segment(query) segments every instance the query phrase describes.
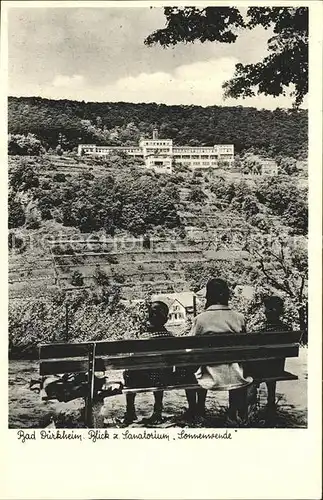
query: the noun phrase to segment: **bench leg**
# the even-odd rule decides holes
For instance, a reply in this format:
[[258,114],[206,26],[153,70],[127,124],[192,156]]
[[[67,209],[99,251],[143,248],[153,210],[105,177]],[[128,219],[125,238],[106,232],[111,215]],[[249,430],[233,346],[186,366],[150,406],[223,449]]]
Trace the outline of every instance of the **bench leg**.
[[276,382],[274,381],[268,381],[267,383],[266,381],[267,391],[267,403],[268,407],[273,408],[275,407],[276,401]]
[[94,385],[94,380],[95,358],[95,349],[96,345],[91,343],[89,347],[88,362],[88,379],[87,396],[85,400],[85,426],[89,428],[93,428],[93,407]]

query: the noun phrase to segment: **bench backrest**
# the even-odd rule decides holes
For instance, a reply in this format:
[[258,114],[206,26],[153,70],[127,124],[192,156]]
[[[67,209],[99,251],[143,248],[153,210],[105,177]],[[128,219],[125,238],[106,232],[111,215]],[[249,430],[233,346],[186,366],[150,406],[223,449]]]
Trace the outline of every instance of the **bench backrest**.
[[226,333],[204,336],[193,336],[162,338],[154,338],[147,340],[102,341],[92,342],[41,345],[39,350],[40,368],[40,375],[87,372],[90,366],[93,371],[104,371],[110,369],[143,369],[160,368],[172,366],[188,366],[249,361],[255,361],[267,359],[294,357],[298,357],[299,345],[302,331],[289,331],[287,332],[254,332],[250,334],[238,334]]

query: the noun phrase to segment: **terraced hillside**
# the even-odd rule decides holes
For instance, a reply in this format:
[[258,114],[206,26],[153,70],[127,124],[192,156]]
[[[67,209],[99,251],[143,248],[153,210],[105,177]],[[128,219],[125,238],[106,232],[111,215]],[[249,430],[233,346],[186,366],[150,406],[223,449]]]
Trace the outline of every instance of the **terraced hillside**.
[[[160,182],[160,190],[171,179],[170,190],[159,206],[162,210],[164,201],[169,204],[169,193],[174,196],[177,221],[177,227],[170,229],[165,225],[151,226],[149,247],[145,246],[143,237],[135,237],[125,229],[118,228],[113,237],[102,229],[90,233],[60,221],[61,214],[57,213],[55,205],[51,210],[49,220],[33,221],[31,227],[27,223],[13,232],[22,239],[25,246],[24,251],[13,247],[9,260],[9,291],[11,299],[48,294],[57,289],[68,291],[84,287],[89,288],[97,286],[97,273],[103,273],[110,284],[120,285],[123,298],[140,298],[149,292],[158,293],[188,290],[190,285],[187,281],[185,270],[189,265],[226,260],[240,260],[247,257],[243,250],[250,220],[256,229],[271,222],[285,232],[282,219],[265,203],[259,204],[252,190],[256,180],[249,178],[241,183],[234,173],[219,171],[204,172],[197,175],[190,172],[181,172],[172,176],[159,176],[142,173],[131,163],[132,172],[151,180],[148,186],[152,189],[155,182]],[[46,197],[53,191],[61,195],[60,186],[67,186],[67,190],[82,188],[83,197],[70,204],[71,210],[81,202],[80,213],[88,217],[101,210],[109,193],[109,184],[94,213],[86,204],[88,190],[100,188],[100,182],[110,182],[120,171],[125,160],[119,159],[117,163],[88,158],[81,162],[74,154],[61,156],[47,154],[38,158],[10,158],[9,170],[17,164],[28,170],[30,164],[37,169],[38,187],[15,196],[22,201],[27,213],[31,196],[39,196],[35,189],[40,191],[43,204],[47,202]],[[134,195],[139,196],[139,207],[132,211],[128,219],[130,224],[137,215],[136,210],[141,210],[140,199],[146,195],[140,192],[141,183],[133,196],[130,185],[125,185],[130,194],[130,205]],[[300,211],[300,220],[296,219],[297,224],[306,224],[305,215]],[[69,177],[75,179],[68,185]],[[295,210],[290,214],[295,218]],[[112,209],[120,210],[119,205]],[[26,182],[32,182],[28,176]]]
[[83,251],[72,255],[66,254],[55,256],[55,269],[58,285],[64,289],[71,290],[71,278],[75,272],[78,272],[85,286],[96,286],[96,272],[104,273],[110,283],[122,286],[122,294],[124,298],[141,298],[148,290],[152,290],[156,293],[159,292],[181,290],[187,289],[183,268],[184,264],[205,260],[202,251],[197,249],[184,248],[175,250],[163,249],[150,250],[138,249],[132,249],[107,252],[88,252],[85,245]]
[[[143,238],[129,238],[129,233],[119,234],[114,238],[102,233],[97,236],[98,241],[93,240],[93,234],[81,233],[77,228],[69,228],[52,221],[43,221],[40,228],[36,230],[21,229],[18,233],[28,240],[23,254],[16,251],[11,252],[9,262],[9,289],[11,298],[19,298],[50,293],[56,289],[68,291],[82,287],[96,287],[96,276],[98,272],[104,273],[110,283],[121,286],[123,298],[142,298],[149,290],[153,293],[189,290],[189,285],[185,278],[184,268],[192,263],[206,262],[211,259],[241,258],[237,248],[231,247],[229,252],[223,249],[223,245],[220,239],[212,241],[212,231],[221,229],[222,218],[226,205],[217,201],[215,196],[204,186],[204,192],[206,197],[201,204],[190,200],[191,187],[180,187],[177,208],[186,236],[182,239],[170,231],[161,238],[156,235],[152,235],[149,248],[144,248]],[[72,176],[82,177],[85,172],[94,172],[95,178],[107,173],[104,164],[93,165],[88,158],[86,164],[73,155],[61,157],[56,155],[45,155],[37,160],[28,157],[23,159],[26,165],[36,162],[39,169],[40,182],[49,181],[54,183],[58,174],[63,174],[65,178]],[[232,214],[226,214],[230,219],[232,227],[241,225],[241,220]]]
[[[37,294],[49,293],[57,288],[68,291],[82,287],[95,287],[97,283],[97,272],[105,275],[109,283],[121,286],[123,299],[141,298],[149,292],[154,293],[160,293],[189,290],[189,285],[185,278],[185,267],[191,264],[206,262],[210,260],[222,260],[228,258],[228,252],[222,251],[210,251],[208,243],[203,250],[203,241],[198,242],[194,245],[182,244],[171,250],[168,242],[153,240],[153,249],[142,249],[142,239],[136,240],[137,248],[133,248],[134,240],[130,240],[132,248],[103,251],[106,243],[96,243],[96,249],[86,240],[78,243],[78,249],[71,251],[69,240],[61,240],[55,244],[48,244],[48,251],[49,257],[34,257],[28,253],[24,255],[11,255],[9,269],[9,288],[11,298],[19,298]],[[237,251],[236,258],[241,258],[241,254]],[[78,276],[79,284],[75,282],[75,276]],[[54,253],[59,249],[59,253]]]

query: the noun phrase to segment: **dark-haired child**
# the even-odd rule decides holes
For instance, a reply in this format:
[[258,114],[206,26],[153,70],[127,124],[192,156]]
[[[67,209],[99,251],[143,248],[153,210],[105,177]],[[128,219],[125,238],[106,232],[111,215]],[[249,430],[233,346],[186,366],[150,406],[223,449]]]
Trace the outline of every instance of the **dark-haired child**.
[[[204,419],[205,413],[205,404],[207,393],[207,388],[221,390],[229,390],[229,418],[233,420],[246,419],[248,410],[247,406],[246,387],[252,382],[251,378],[244,378],[243,369],[238,363],[231,363],[199,368],[195,374],[201,389],[197,390],[187,390],[186,394],[188,402],[188,410],[184,416],[197,422]],[[211,278],[206,285],[206,302],[205,311],[196,316],[192,331],[193,335],[209,335],[225,333],[245,333],[245,321],[244,316],[240,313],[231,309],[228,304],[230,295],[230,291],[226,282],[219,278]]]
[[[156,387],[168,385],[173,373],[172,367],[163,369],[149,370],[133,370],[124,372],[124,378],[126,387]],[[168,319],[169,308],[164,302],[159,301],[155,301],[150,304],[148,312],[148,316],[147,335],[149,339],[174,336],[164,327]],[[157,424],[162,422],[163,398],[163,390],[158,390],[154,392],[154,410],[152,415],[146,422],[150,424]],[[135,408],[135,399],[136,393],[128,393],[126,396],[126,412],[124,418],[124,424],[128,425],[137,419]]]
[[[266,320],[263,326],[262,330],[268,332],[282,332],[291,330],[289,326],[280,319],[284,312],[284,303],[281,297],[277,296],[266,296],[263,301]],[[276,404],[276,384],[275,380],[270,382],[266,382],[267,390],[267,403],[268,409],[274,409]],[[283,370],[284,364],[284,359],[276,359],[265,361],[266,365],[265,367],[267,372],[276,373]]]

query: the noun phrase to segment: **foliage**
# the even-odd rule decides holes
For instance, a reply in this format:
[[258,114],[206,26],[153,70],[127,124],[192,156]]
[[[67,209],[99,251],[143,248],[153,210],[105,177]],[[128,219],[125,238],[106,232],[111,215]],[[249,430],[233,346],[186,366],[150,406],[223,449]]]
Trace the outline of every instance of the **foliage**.
[[287,157],[279,157],[277,162],[279,167],[280,173],[289,176],[297,174],[298,172],[297,162],[296,159]]
[[76,287],[80,287],[84,285],[84,278],[80,271],[76,270],[75,270],[71,278],[71,285]]
[[[205,285],[210,277],[221,277],[227,281],[232,292],[231,305],[245,314],[249,330],[256,330],[264,319],[261,313],[263,297],[268,294],[279,294],[285,301],[285,320],[293,327],[307,331],[307,320],[306,316],[307,304],[307,282],[308,276],[306,247],[303,241],[284,241],[281,234],[271,238],[259,238],[259,234],[253,231],[247,236],[245,248],[249,254],[249,259],[234,261],[212,261],[186,265],[185,270],[185,275],[193,291],[200,291]],[[248,299],[241,293],[240,286],[250,285],[253,289],[253,297]],[[307,341],[306,337],[302,340]]]
[[22,161],[16,165],[15,168],[11,169],[9,173],[9,184],[14,192],[20,191],[24,192],[30,190],[39,186],[39,177],[35,167],[31,164],[26,161]]
[[[261,320],[261,304],[264,293],[279,293],[284,297],[287,321],[294,327],[306,326],[307,292],[307,272],[306,249],[307,218],[306,191],[298,186],[297,178],[282,176],[234,182],[217,176],[211,176],[207,188],[221,208],[216,214],[219,218],[216,227],[226,229],[218,246],[232,248],[231,233],[249,231],[241,244],[250,256],[245,260],[212,260],[208,262],[184,264],[185,279],[193,290],[199,290],[210,276],[219,276],[227,279],[234,294],[230,302],[246,315],[250,329],[256,329]],[[54,183],[49,190],[43,182],[39,183],[38,167],[30,165],[24,157],[18,169],[14,168],[10,174],[10,188],[9,207],[14,200],[26,215],[31,210],[41,212],[42,219],[46,213],[58,220],[59,212],[65,224],[78,229],[69,229],[70,233],[77,234],[79,230],[101,230],[112,233],[114,229],[132,230],[134,234],[145,234],[143,240],[148,249],[148,234],[173,234],[175,238],[181,233],[186,236],[177,212],[178,197],[177,176],[167,177],[137,169],[132,159],[117,157],[99,161],[105,165],[105,175],[92,179],[71,177],[63,183]],[[78,292],[74,291],[68,302],[71,340],[101,339],[137,335],[143,324],[145,305],[127,306],[120,299],[120,276],[107,274],[98,267],[95,273],[96,286],[94,290]],[[35,346],[39,341],[64,340],[64,296],[58,296],[52,299],[27,300],[25,304],[17,303],[12,304],[10,324],[10,345],[18,349]],[[254,298],[248,301],[238,290],[241,284],[253,286]],[[111,264],[119,263],[115,255],[109,255],[105,261]],[[83,286],[82,274],[74,280],[74,286]],[[14,221],[20,219],[15,214],[19,209],[8,212]],[[302,236],[298,240],[291,239],[291,233],[298,233]],[[272,235],[273,241],[264,240],[264,233]],[[192,192],[201,192],[200,185],[193,186]],[[169,284],[170,290],[174,285],[170,279]],[[12,248],[13,237],[8,241]],[[202,185],[203,177],[197,179]],[[185,207],[190,210],[190,202]],[[63,249],[64,255],[69,250]]]
[[35,135],[26,130],[27,135],[15,134],[9,134],[8,141],[8,155],[22,155],[37,156],[44,152],[44,149],[39,139],[37,139]]
[[255,241],[252,234],[248,235],[248,239],[245,247],[248,251],[255,265],[255,270],[257,271],[259,284],[264,287],[266,291],[278,293],[287,301],[290,312],[293,318],[293,323],[298,325],[303,330],[307,330],[307,320],[306,316],[307,306],[307,288],[308,272],[307,245],[305,240],[301,238],[295,239],[291,239],[289,235],[273,231],[269,236],[259,241],[259,238]]
[[[178,189],[173,179],[135,168],[135,164],[130,157],[123,158],[117,157],[113,162],[110,158],[105,161],[106,173],[100,177],[100,181],[84,176],[67,178],[64,174],[56,173],[53,180],[58,181],[52,184],[50,191],[45,183],[39,183],[39,178],[35,166],[22,162],[12,170],[10,177],[10,184],[13,193],[26,193],[37,206],[37,218],[47,220],[53,218],[58,222],[63,222],[64,226],[77,227],[84,233],[102,230],[113,236],[116,229],[124,229],[135,235],[139,235],[156,226],[163,226],[170,229],[180,227],[181,223],[176,206],[179,199]],[[20,203],[11,201],[12,213],[11,227],[18,227],[12,224],[23,224],[22,217],[18,218]]]
[[166,28],[158,30],[149,36],[144,42],[148,45],[152,45],[159,42],[162,46],[174,45],[180,42],[193,42],[199,39],[202,43],[208,41],[216,41],[224,43],[233,43],[237,38],[234,28],[236,28],[244,26],[244,21],[238,9],[225,7],[217,8],[208,7],[204,9],[193,7],[180,8],[176,7],[165,7],[164,12],[167,23]]
[[187,199],[190,201],[198,203],[202,203],[206,198],[207,197],[203,190],[201,188],[197,187],[193,187],[190,191]]
[[151,247],[151,242],[149,236],[150,235],[145,234],[143,238],[143,249],[150,249]]
[[281,224],[282,223],[289,227],[293,234],[307,235],[308,223],[308,218],[307,195],[306,189],[299,187],[297,181],[291,177],[274,176],[267,178],[259,178],[253,184],[249,184],[244,181],[235,182],[229,181],[223,178],[219,178],[211,183],[210,187],[211,191],[215,194],[218,200],[226,204],[229,211],[233,210],[248,217],[248,221],[262,230],[269,230],[268,223],[268,215],[278,216]]
[[41,221],[41,214],[40,210],[39,210],[36,202],[32,201],[30,202],[29,202],[26,208],[25,215],[26,213],[26,222],[25,224],[27,229],[37,229],[40,227]]
[[26,243],[23,238],[13,231],[9,231],[8,238],[8,250],[17,253],[23,253],[26,249]]
[[60,144],[59,143],[55,149],[55,151],[58,156],[62,156],[63,154],[63,150]]
[[9,350],[11,354],[23,353],[34,351],[39,343],[66,341],[65,320],[65,305],[67,304],[69,321],[68,340],[76,342],[90,340],[95,340],[131,338],[137,338],[145,328],[147,317],[147,302],[135,304],[122,304],[118,299],[107,302],[98,301],[96,295],[82,290],[67,296],[60,291],[52,297],[29,298],[23,301],[10,300],[9,309]]
[[295,98],[295,106],[300,105],[308,91],[308,7],[297,8],[291,7],[250,7],[247,11],[246,22],[238,9],[233,7],[208,7],[204,8],[188,7],[165,7],[164,12],[166,19],[166,27],[158,30],[147,37],[145,44],[150,45],[157,43],[163,46],[175,45],[180,42],[190,43],[198,40],[202,43],[206,41],[225,43],[234,43],[238,36],[239,29],[252,29],[258,26],[272,29],[274,34],[267,42],[268,53],[263,60],[253,64],[236,64],[236,69],[233,78],[224,84],[225,96],[230,97],[247,97],[255,95],[255,93],[276,96],[283,94],[289,89],[291,83],[294,87],[292,94]]
[[8,206],[8,225],[9,229],[12,228],[16,228],[24,225],[25,221],[25,213],[22,205],[20,201],[15,196],[11,195],[10,197],[9,195]]
[[299,187],[295,181],[293,182],[291,177],[286,178],[286,180],[278,177],[273,177],[269,180],[262,180],[257,186],[255,194],[259,202],[268,206],[272,211],[276,215],[282,216],[283,221],[290,227],[293,229],[296,234],[307,234],[308,220],[307,193],[305,189]]
[[64,182],[66,181],[66,177],[65,174],[61,173],[56,173],[55,175],[54,173],[53,180],[55,182]]
[[[236,153],[247,150],[253,147],[274,156],[279,154],[296,158],[306,155],[307,147],[307,111],[303,110],[298,111],[277,109],[272,111],[238,106],[234,107],[169,106],[163,104],[103,103],[89,103],[65,100],[58,101],[32,97],[24,98],[10,97],[8,106],[9,120],[9,130],[11,134],[31,133],[41,140],[46,148],[56,148],[60,133],[64,133],[68,142],[64,146],[64,150],[71,150],[80,143],[90,143],[114,145],[137,145],[141,136],[151,137],[153,123],[158,123],[160,136],[173,139],[176,145],[195,145],[234,144]],[[103,130],[97,127],[96,117],[101,116]],[[83,120],[87,120],[88,125],[84,126]],[[175,169],[180,169],[179,164]]]
[[240,168],[244,174],[261,174],[262,170],[262,165],[260,159],[256,157],[253,155],[247,154],[241,159]]

